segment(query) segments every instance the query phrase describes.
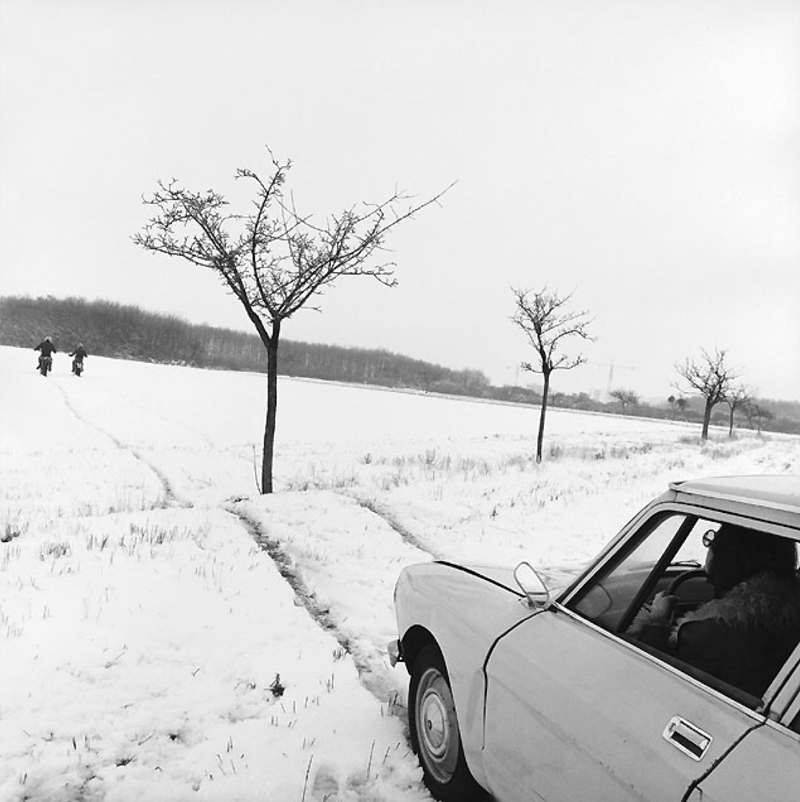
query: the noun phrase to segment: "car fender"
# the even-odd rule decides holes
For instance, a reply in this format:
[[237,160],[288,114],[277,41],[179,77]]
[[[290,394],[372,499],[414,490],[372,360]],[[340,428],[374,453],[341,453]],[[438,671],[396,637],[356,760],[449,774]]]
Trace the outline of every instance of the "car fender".
[[451,684],[467,764],[478,783],[485,779],[482,762],[485,685],[484,663],[495,642],[514,625],[538,612],[530,607],[519,589],[513,589],[511,582],[512,571],[507,571],[508,581],[503,581],[498,570],[491,571],[438,562],[409,566],[400,574],[395,591],[395,600],[402,653],[410,673],[416,647],[435,641],[443,656]]

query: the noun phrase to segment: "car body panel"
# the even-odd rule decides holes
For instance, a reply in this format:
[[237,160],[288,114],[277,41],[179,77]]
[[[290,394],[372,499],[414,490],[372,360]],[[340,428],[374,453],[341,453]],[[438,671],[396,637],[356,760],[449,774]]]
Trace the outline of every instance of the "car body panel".
[[764,726],[750,732],[735,749],[730,759],[726,759],[706,778],[702,780],[688,799],[692,802],[730,802],[734,800],[760,800],[772,802],[796,802],[800,795],[800,736],[768,721]]

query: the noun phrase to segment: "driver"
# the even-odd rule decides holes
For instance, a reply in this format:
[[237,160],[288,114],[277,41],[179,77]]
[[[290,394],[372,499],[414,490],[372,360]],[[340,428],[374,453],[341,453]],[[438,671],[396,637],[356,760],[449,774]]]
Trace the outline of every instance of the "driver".
[[640,610],[628,633],[664,651],[673,653],[681,660],[760,698],[800,638],[800,581],[797,576],[797,551],[794,541],[724,523],[717,532],[709,531],[702,537],[707,550],[705,569],[709,582],[714,586],[715,598],[672,622],[676,598],[661,592],[656,594],[649,610]]

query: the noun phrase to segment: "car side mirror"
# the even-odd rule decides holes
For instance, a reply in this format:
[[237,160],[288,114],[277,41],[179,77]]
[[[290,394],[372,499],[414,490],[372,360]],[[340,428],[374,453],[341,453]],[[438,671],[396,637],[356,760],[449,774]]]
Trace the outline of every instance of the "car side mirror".
[[528,561],[523,561],[514,568],[514,579],[524,595],[528,607],[547,609],[551,603],[551,595],[543,578]]

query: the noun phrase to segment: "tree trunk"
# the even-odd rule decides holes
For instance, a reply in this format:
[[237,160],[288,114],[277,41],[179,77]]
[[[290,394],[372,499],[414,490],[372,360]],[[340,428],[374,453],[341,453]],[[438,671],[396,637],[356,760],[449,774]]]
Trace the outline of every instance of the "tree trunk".
[[266,421],[264,433],[261,480],[261,494],[269,494],[273,492],[273,462],[277,407],[278,350],[280,327],[280,321],[273,323],[272,335],[266,344],[267,354],[267,406]]
[[730,410],[729,427],[729,438],[733,438],[734,418],[734,409],[732,406]]
[[706,399],[703,420],[701,439],[705,441],[708,439],[708,435],[711,413],[713,405],[709,399]]
[[546,372],[543,375],[543,388],[542,401],[540,409],[540,416],[537,440],[537,448],[536,459],[537,465],[541,463],[542,459],[543,439],[544,435],[545,421],[549,392],[550,374]]

